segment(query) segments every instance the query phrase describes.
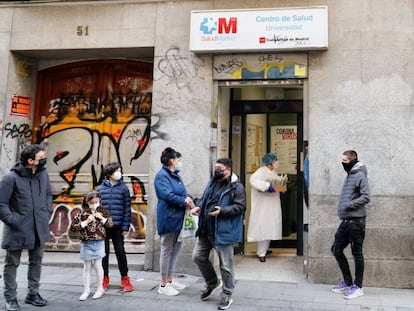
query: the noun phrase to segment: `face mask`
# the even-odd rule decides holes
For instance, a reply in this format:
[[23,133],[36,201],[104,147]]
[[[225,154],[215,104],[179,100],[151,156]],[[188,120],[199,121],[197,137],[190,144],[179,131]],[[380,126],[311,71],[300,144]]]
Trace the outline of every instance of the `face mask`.
[[95,210],[100,206],[100,203],[98,202],[92,204],[88,204],[90,209]]
[[120,180],[122,177],[122,173],[120,171],[116,171],[112,174],[112,178],[115,180]]
[[279,168],[280,164],[278,161],[274,161],[273,164],[273,171],[277,170]]
[[43,158],[39,160],[37,167],[40,168],[44,167],[46,165],[47,159],[45,158]]
[[181,162],[176,165],[178,166],[175,166],[175,170],[176,172],[180,172],[182,169],[182,163]]
[[219,169],[215,169],[214,175],[214,179],[222,179],[224,176],[224,170]]
[[346,163],[342,162],[342,165],[344,169],[347,173],[349,173],[353,167],[358,161],[355,159],[353,160],[348,163]]

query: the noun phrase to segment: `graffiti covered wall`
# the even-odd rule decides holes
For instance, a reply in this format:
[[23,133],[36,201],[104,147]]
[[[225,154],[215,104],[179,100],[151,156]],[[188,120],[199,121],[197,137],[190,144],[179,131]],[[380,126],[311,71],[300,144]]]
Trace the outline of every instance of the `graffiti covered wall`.
[[132,206],[132,213],[130,229],[126,241],[126,247],[129,252],[142,252],[145,239],[146,209],[146,188],[148,184],[149,156],[147,150],[151,129],[152,83],[152,64],[120,60],[116,61],[93,61],[70,64],[56,67],[40,72],[33,140],[45,145],[48,156],[47,166],[54,192],[54,208],[50,223],[52,238],[46,246],[50,250],[64,250],[73,251],[79,249],[79,238],[69,231],[72,219],[79,213],[81,202],[85,193],[97,187],[103,180],[103,166],[107,163],[115,161],[121,163],[124,181],[130,189]]

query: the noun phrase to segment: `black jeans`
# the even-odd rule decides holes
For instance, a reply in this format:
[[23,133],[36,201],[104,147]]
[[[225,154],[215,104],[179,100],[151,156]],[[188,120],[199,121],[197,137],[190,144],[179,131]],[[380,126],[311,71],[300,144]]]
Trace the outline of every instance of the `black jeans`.
[[[344,282],[349,286],[354,284],[361,288],[362,288],[364,268],[363,245],[365,234],[365,218],[355,218],[357,219],[345,220],[342,221],[335,235],[335,239],[331,249],[337,261],[343,276]],[[353,255],[355,266],[355,279],[353,283],[347,257],[343,254],[344,249],[351,243],[351,250]]]
[[122,233],[122,229],[119,225],[106,229],[105,250],[106,256],[103,258],[102,263],[104,272],[104,276],[109,276],[109,256],[110,248],[109,241],[112,239],[113,244],[115,253],[117,260],[119,270],[122,277],[127,276],[128,272],[127,259],[124,247],[124,237]]

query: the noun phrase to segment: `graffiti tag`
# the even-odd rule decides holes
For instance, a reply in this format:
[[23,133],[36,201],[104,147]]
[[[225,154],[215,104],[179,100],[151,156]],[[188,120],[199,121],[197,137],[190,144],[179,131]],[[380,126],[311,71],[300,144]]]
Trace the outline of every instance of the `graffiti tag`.
[[162,77],[167,77],[171,83],[175,83],[178,88],[181,89],[189,83],[189,79],[197,77],[199,65],[194,61],[180,55],[180,48],[169,48],[166,52],[163,58],[159,61],[157,66],[158,70],[162,73]]
[[13,139],[18,138],[30,138],[32,135],[32,131],[30,128],[29,124],[21,124],[19,125],[13,124],[9,122],[5,125],[4,129],[7,134],[6,133],[6,138],[10,138],[9,137]]
[[234,58],[228,60],[223,64],[218,65],[213,67],[216,72],[219,73],[231,73],[236,70],[243,66],[244,62]]

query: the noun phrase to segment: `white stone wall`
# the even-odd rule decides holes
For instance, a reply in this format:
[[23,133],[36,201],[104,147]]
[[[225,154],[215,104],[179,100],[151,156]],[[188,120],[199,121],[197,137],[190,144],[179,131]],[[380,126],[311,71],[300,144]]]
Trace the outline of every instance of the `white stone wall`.
[[341,1],[329,2],[329,51],[309,53],[309,143],[310,173],[309,268],[308,275],[313,282],[337,283],[340,279],[340,274],[330,250],[336,228],[339,223],[336,214],[337,199],[346,175],[341,166],[342,152],[347,149],[357,149],[360,160],[367,165],[372,200],[368,207],[368,213],[365,243],[365,285],[381,286],[414,287],[412,279],[414,254],[412,227],[414,207],[413,193],[414,185],[414,159],[410,153],[413,149],[414,115],[413,89],[414,83],[414,60],[412,56],[414,33],[414,2],[407,0],[391,5],[387,1]]
[[[414,126],[413,115],[414,60],[412,56],[414,37],[414,2],[410,0],[389,1],[381,0],[291,0],[225,1],[102,1],[46,4],[36,5],[0,5],[0,105],[1,129],[8,120],[11,94],[17,91],[35,96],[35,75],[28,80],[15,74],[15,56],[37,50],[30,61],[35,65],[55,62],[46,55],[62,55],[71,60],[71,50],[76,48],[78,57],[84,59],[80,50],[101,49],[100,57],[105,57],[105,49],[112,49],[109,57],[123,57],[122,51],[114,55],[113,48],[154,48],[153,123],[158,125],[151,142],[150,184],[160,167],[159,156],[164,147],[170,146],[182,152],[184,167],[182,174],[188,190],[194,196],[200,195],[209,177],[210,165],[216,150],[210,148],[211,141],[217,141],[217,132],[211,129],[211,107],[214,100],[211,55],[195,55],[188,50],[189,40],[190,11],[204,9],[268,8],[328,5],[329,21],[329,50],[309,52],[309,75],[305,106],[308,112],[304,117],[305,135],[309,139],[310,185],[308,272],[309,279],[314,282],[335,283],[340,279],[339,270],[329,250],[337,224],[336,203],[345,175],[340,164],[342,151],[354,148],[368,168],[372,197],[368,210],[367,233],[365,245],[366,271],[366,284],[380,286],[413,287],[414,264],[413,221],[414,158],[412,154]],[[154,191],[150,187],[145,267],[156,270],[158,263],[159,243],[155,225],[156,202]],[[7,141],[3,128],[0,168],[2,174],[9,168],[9,148],[14,148],[13,141]],[[191,263],[191,244],[183,248],[179,270]],[[77,26],[88,27],[88,35],[77,35]]]

